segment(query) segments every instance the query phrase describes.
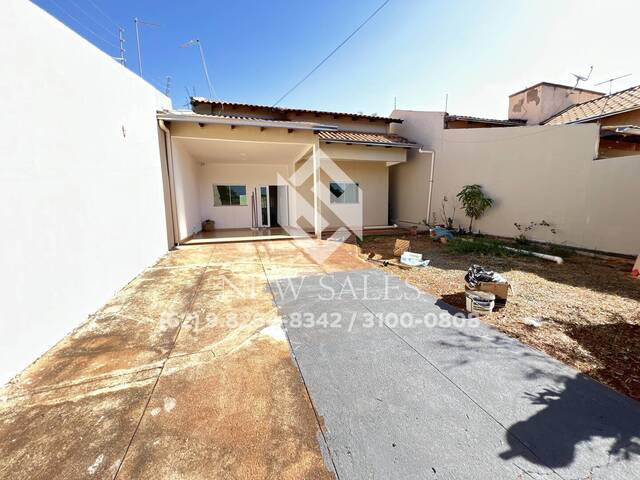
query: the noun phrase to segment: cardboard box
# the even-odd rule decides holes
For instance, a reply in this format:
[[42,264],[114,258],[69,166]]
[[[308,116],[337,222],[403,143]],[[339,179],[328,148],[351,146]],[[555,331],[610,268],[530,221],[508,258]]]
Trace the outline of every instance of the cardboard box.
[[496,299],[506,300],[508,296],[508,292],[510,287],[509,283],[479,282],[476,288],[476,290],[492,293],[496,296]]

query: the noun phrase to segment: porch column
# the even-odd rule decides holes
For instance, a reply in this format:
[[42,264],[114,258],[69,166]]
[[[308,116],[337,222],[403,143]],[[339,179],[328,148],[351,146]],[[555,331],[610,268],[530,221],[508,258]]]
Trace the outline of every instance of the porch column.
[[321,202],[319,201],[320,183],[320,168],[319,145],[314,143],[312,152],[313,168],[313,195],[314,217],[314,234],[317,239],[321,239],[322,230],[321,227],[321,217],[320,212]]

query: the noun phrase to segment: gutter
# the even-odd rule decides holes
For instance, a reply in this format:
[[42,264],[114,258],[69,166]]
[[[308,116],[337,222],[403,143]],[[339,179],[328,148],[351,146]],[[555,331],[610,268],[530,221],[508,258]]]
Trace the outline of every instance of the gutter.
[[425,154],[429,153],[432,157],[431,160],[431,164],[429,177],[428,182],[428,188],[427,211],[427,216],[426,221],[429,226],[431,219],[430,221],[432,198],[433,182],[435,162],[436,156],[435,151],[431,150],[423,150],[421,147],[417,152],[421,154]]

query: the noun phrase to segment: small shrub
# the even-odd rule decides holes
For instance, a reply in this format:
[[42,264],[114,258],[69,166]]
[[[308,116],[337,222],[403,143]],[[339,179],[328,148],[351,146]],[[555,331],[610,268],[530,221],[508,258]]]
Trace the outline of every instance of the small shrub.
[[473,221],[478,219],[484,215],[485,211],[493,205],[493,200],[484,194],[481,186],[477,184],[465,185],[457,195],[458,200],[461,202],[466,215],[470,218],[469,230],[471,233],[472,229]]

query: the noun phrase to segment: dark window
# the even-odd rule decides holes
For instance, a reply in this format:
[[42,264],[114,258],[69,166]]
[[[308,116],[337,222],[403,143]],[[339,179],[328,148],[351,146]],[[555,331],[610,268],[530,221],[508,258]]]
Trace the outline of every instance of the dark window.
[[246,191],[246,186],[242,185],[214,185],[213,188],[214,202],[214,206],[244,206],[248,205]]

